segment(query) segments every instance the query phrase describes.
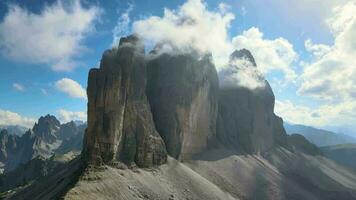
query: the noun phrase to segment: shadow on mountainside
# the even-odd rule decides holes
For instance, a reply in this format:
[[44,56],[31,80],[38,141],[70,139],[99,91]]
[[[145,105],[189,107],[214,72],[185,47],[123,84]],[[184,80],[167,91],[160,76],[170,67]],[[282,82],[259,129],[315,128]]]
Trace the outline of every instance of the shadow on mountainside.
[[62,199],[70,189],[74,187],[79,180],[84,171],[85,167],[80,157],[79,157],[66,164],[60,169],[36,181],[36,182],[11,196],[7,199],[19,200],[26,199]]

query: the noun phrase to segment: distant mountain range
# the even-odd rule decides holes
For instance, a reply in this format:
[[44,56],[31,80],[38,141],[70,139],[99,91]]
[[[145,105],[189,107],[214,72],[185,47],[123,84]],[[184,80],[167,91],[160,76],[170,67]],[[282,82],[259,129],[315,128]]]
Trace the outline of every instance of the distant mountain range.
[[18,125],[0,125],[0,130],[5,129],[6,129],[9,134],[21,136],[28,130],[28,128]]
[[291,124],[284,122],[284,126],[286,131],[288,134],[292,134],[296,133],[302,135],[308,140],[319,147],[330,146],[344,144],[351,143],[355,143],[356,145],[356,138],[353,137],[345,134],[337,133],[321,129],[319,129],[309,126],[301,125],[297,125]]
[[73,121],[63,124],[61,124],[53,115],[47,115],[39,118],[38,122],[34,125],[32,129],[28,129],[23,133],[20,132],[24,129],[20,126],[5,126],[0,129],[0,174],[3,172],[8,172],[15,169],[20,165],[25,163],[37,157],[49,158],[55,154],[64,154],[70,151],[76,150],[79,151],[82,149],[82,144],[84,132],[86,125],[85,123],[80,123],[81,125]]

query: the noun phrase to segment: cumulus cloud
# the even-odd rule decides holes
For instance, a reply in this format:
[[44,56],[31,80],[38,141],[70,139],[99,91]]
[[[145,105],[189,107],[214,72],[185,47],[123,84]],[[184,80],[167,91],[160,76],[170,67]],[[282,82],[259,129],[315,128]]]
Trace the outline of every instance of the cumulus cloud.
[[[330,28],[334,35],[334,44],[330,46],[320,44],[316,45],[310,45],[313,47],[317,46],[323,48],[312,48],[313,52],[319,52],[310,63],[307,63],[301,76],[302,82],[298,92],[302,95],[308,95],[320,99],[331,101],[334,103],[341,103],[356,100],[356,65],[355,61],[356,53],[356,14],[356,2],[350,2],[342,6],[337,6],[334,10],[333,16],[327,20]],[[306,45],[307,50],[311,48]]]
[[23,126],[29,128],[31,128],[34,124],[36,120],[33,118],[24,117],[17,113],[6,110],[4,110],[0,109],[0,125],[16,125]]
[[66,123],[67,122],[79,120],[80,121],[85,121],[87,120],[87,116],[86,112],[79,112],[81,111],[76,112],[63,109],[59,109],[61,110],[58,110],[58,115],[59,119],[62,123]]
[[[185,51],[194,49],[202,53],[211,52],[212,54],[214,63],[219,71],[232,66],[228,64],[230,54],[237,49],[246,48],[252,52],[257,62],[258,68],[264,75],[274,70],[278,70],[285,74],[288,80],[295,78],[295,73],[290,67],[297,57],[292,45],[286,39],[280,38],[269,40],[263,37],[263,33],[259,29],[254,27],[231,39],[228,34],[230,29],[231,23],[236,17],[230,10],[230,6],[226,4],[219,4],[218,9],[214,10],[209,10],[203,0],[189,0],[176,9],[164,9],[164,13],[162,17],[152,16],[133,22],[132,30],[140,35],[145,39],[146,44],[153,45],[162,41],[174,45],[178,50]],[[255,70],[249,69],[240,75],[246,77],[244,83],[256,84],[254,76],[249,80],[246,78]],[[164,48],[168,51],[176,48]],[[236,66],[229,70],[236,71]],[[255,84],[250,87],[255,87]]]
[[53,70],[71,70],[78,64],[72,60],[87,48],[81,43],[87,33],[93,29],[93,23],[100,12],[98,8],[93,6],[85,9],[78,0],[74,0],[67,4],[59,1],[50,6],[46,6],[40,13],[34,13],[17,5],[10,5],[9,9],[0,25],[0,48],[1,54],[13,60],[25,62],[46,64],[51,66]]
[[86,92],[84,88],[77,82],[71,79],[68,78],[64,78],[55,82],[55,88],[60,91],[65,93],[71,97],[76,98],[78,98],[86,100],[87,98]]
[[227,63],[229,54],[233,51],[233,49],[228,36],[228,31],[231,22],[234,18],[234,15],[226,10],[227,9],[226,5],[221,5],[219,10],[215,11],[208,10],[206,4],[199,0],[189,0],[176,10],[164,9],[164,13],[163,17],[151,16],[145,19],[133,22],[133,31],[139,34],[145,39],[147,43],[154,44],[164,41],[172,43],[178,48],[183,51],[192,48],[203,53],[211,52],[213,56],[214,62],[218,68],[221,67]]
[[22,84],[18,83],[13,83],[12,88],[13,86],[13,90],[14,89],[17,91],[21,91],[21,92],[25,90],[24,86]]
[[342,104],[331,105],[325,104],[315,108],[303,105],[299,105],[294,103],[290,101],[280,101],[276,100],[275,108],[275,112],[285,120],[292,123],[309,125],[321,127],[330,126],[330,125],[343,127],[344,126],[352,125],[355,123],[356,113],[356,103],[352,102],[346,102]]
[[291,66],[295,62],[297,58],[297,54],[294,50],[293,45],[283,38],[279,38],[271,40],[265,39],[263,34],[257,27],[253,27],[243,32],[240,36],[233,37],[232,42],[234,47],[245,48],[251,51],[255,59],[259,69],[263,74],[267,74],[267,73],[275,70],[280,71],[285,74],[286,80],[292,80],[297,76]]

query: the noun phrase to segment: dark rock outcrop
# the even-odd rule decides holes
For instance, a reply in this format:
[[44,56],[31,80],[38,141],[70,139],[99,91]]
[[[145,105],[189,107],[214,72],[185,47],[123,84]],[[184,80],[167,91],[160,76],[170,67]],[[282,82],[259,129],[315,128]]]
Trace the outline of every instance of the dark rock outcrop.
[[60,128],[58,132],[58,137],[63,140],[68,139],[79,134],[81,130],[79,128],[74,121],[69,121],[71,122],[65,123],[60,125]]
[[84,133],[87,126],[87,124],[85,123],[78,125],[74,122],[72,121],[65,124],[62,124],[59,133],[60,131],[59,135],[62,141],[61,145],[55,150],[55,153],[60,154],[64,154],[71,151],[81,151],[83,147],[83,143]]
[[[267,151],[275,145],[287,145],[287,140],[282,119],[274,114],[274,106],[275,98],[271,88],[267,81],[265,80],[263,86],[252,89],[244,87],[238,85],[225,87],[220,87],[219,102],[219,113],[217,125],[217,137],[222,144],[235,148],[242,152],[255,153]],[[246,59],[252,63],[252,66],[256,66],[254,59],[248,50],[239,50],[241,51],[236,51],[231,55],[230,59]]]
[[39,119],[37,124],[36,122],[33,128],[33,131],[37,137],[38,137],[47,142],[52,143],[57,139],[57,133],[60,127],[60,123],[56,118],[56,117],[49,115],[45,115],[47,116],[41,117]]
[[89,75],[87,92],[88,96],[88,127],[85,134],[83,154],[87,162],[93,164],[110,163],[118,161],[124,162],[128,164],[135,162],[138,166],[147,167],[164,163],[167,158],[165,144],[155,128],[146,94],[146,65],[143,45],[139,38],[133,35],[122,39],[121,37],[119,47],[106,51],[103,55],[99,69],[91,69]]
[[291,134],[293,135],[288,135],[288,144],[290,149],[294,151],[301,152],[312,155],[321,155],[322,153],[322,151],[314,144],[308,141],[303,135],[297,134]]
[[199,153],[207,147],[209,141],[215,137],[216,131],[217,104],[218,102],[218,78],[215,66],[211,63],[211,55],[199,56],[193,52],[192,54],[184,53],[155,55],[155,51],[150,55],[154,58],[148,62],[148,79],[147,92],[157,130],[161,135],[165,142],[169,154],[173,157],[183,159],[191,157],[194,154]]
[[8,159],[13,156],[18,148],[18,144],[20,137],[16,135],[14,135],[8,134],[7,130],[4,129],[0,131],[0,162],[4,165],[5,165]]

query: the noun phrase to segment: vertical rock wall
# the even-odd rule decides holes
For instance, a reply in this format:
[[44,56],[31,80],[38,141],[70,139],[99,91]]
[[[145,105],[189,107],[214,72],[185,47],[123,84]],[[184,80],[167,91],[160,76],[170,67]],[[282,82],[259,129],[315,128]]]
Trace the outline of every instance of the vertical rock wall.
[[147,167],[164,163],[166,160],[166,152],[164,142],[156,131],[145,92],[146,86],[146,67],[144,55],[144,48],[142,43],[135,35],[120,39],[120,45],[116,48],[105,52],[101,60],[100,69],[91,69],[89,75],[87,92],[88,96],[88,127],[85,134],[83,154],[87,162],[95,164],[109,163],[119,161],[130,163],[134,162],[141,167]]
[[152,55],[154,58],[148,62],[148,82],[147,91],[156,127],[164,140],[169,154],[173,157],[183,159],[191,157],[194,154],[203,151],[207,146],[209,141],[215,137],[216,131],[216,123],[218,99],[218,79],[215,67],[211,61],[211,56],[207,55],[199,58],[199,56],[194,54],[178,54],[174,55],[165,54],[157,55]]

